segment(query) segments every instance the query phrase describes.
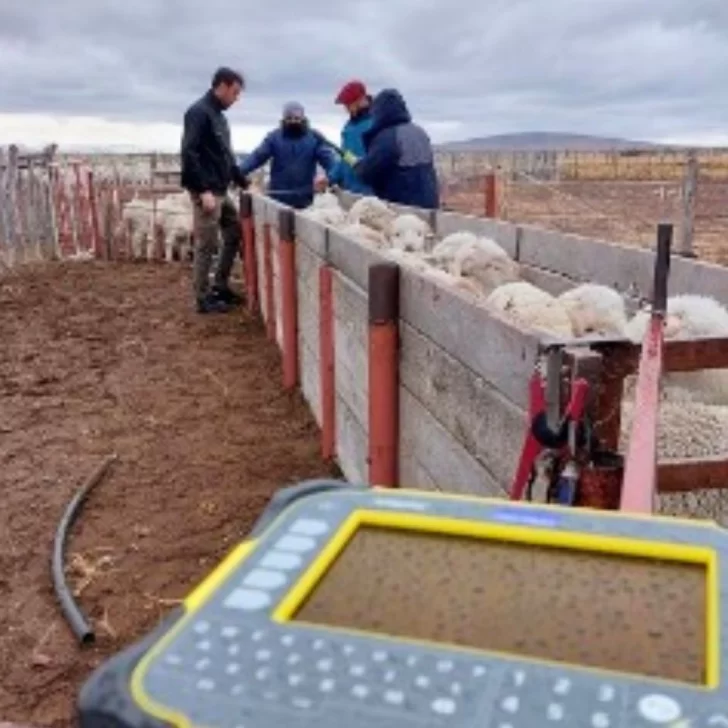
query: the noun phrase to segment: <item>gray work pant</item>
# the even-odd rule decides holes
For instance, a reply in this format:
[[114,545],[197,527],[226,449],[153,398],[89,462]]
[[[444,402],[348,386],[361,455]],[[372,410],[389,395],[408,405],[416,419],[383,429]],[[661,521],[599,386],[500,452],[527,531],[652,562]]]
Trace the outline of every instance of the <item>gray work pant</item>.
[[216,196],[216,205],[212,212],[203,211],[198,195],[193,197],[195,240],[195,250],[193,283],[196,297],[201,300],[209,293],[209,278],[213,257],[218,250],[220,233],[222,237],[222,248],[214,278],[214,286],[222,288],[227,288],[235,256],[240,250],[241,230],[237,212],[230,199],[226,196]]

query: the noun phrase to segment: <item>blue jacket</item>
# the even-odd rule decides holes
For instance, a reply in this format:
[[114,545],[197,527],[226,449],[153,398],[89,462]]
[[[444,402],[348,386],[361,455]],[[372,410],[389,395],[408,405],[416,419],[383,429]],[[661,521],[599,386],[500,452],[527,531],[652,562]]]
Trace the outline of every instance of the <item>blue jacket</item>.
[[243,176],[247,176],[270,160],[271,164],[268,196],[274,199],[297,209],[305,208],[312,203],[314,195],[314,181],[317,163],[325,169],[327,175],[337,162],[338,158],[326,143],[322,135],[314,130],[307,129],[301,137],[295,137],[284,134],[283,129],[279,128],[270,132],[263,141],[240,165],[240,171]]
[[[363,158],[366,152],[363,139],[364,133],[372,127],[372,118],[369,108],[366,112],[354,119],[349,119],[342,129],[341,136],[341,147],[343,151],[352,153],[358,158]],[[372,196],[373,192],[369,185],[365,184],[354,171],[352,167],[343,160],[340,160],[328,176],[329,182],[353,193]]]
[[433,152],[429,136],[421,127],[413,123],[405,102],[399,92],[393,89],[385,89],[376,96],[372,105],[372,126],[363,136],[367,154],[355,167],[356,172],[365,183],[371,186],[376,196],[390,202],[429,209],[439,208],[439,192]]

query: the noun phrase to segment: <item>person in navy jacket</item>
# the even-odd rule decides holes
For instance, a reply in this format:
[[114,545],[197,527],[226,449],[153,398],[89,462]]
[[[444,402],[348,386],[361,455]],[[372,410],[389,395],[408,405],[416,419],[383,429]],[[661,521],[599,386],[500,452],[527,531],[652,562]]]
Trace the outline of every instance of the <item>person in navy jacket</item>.
[[[372,124],[370,109],[372,100],[365,86],[361,81],[353,80],[344,85],[335,99],[335,103],[345,106],[349,117],[341,132],[341,149],[346,154],[350,154],[358,159],[364,156],[365,152],[363,137],[364,133],[370,129]],[[328,177],[329,183],[356,194],[369,195],[373,194],[369,185],[365,184],[354,171],[348,160],[342,158]]]
[[323,135],[310,127],[302,105],[296,102],[289,102],[284,106],[282,122],[279,128],[270,132],[263,141],[240,165],[240,173],[245,177],[271,160],[271,165],[268,196],[295,209],[303,209],[312,203],[314,195],[314,180],[318,163],[323,167],[328,176],[338,162],[338,157],[326,141]]
[[393,203],[430,209],[439,208],[439,189],[431,141],[424,129],[413,122],[410,113],[402,96],[396,89],[385,89],[376,96],[371,107],[372,126],[363,136],[366,155],[353,167],[361,180],[370,186],[377,197]]

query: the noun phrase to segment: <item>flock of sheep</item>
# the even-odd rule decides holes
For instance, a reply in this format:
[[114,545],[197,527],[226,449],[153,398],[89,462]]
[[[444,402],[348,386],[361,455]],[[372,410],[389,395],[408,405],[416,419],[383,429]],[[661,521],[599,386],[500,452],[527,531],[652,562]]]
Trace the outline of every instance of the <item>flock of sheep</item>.
[[[474,304],[483,306],[521,328],[532,329],[566,339],[600,336],[625,337],[637,343],[642,341],[649,319],[648,310],[640,310],[630,317],[625,297],[619,292],[607,286],[591,283],[579,285],[555,297],[522,278],[519,264],[494,240],[465,231],[452,233],[439,241],[427,222],[412,214],[399,214],[378,198],[360,197],[347,212],[334,194],[322,193],[303,214],[379,250],[383,254],[469,297]],[[660,458],[697,458],[728,454],[728,370],[704,370],[691,372],[670,372],[664,374],[658,448]],[[666,339],[691,339],[703,337],[728,337],[728,310],[713,298],[697,295],[679,295],[669,298],[665,329]],[[627,382],[622,409],[622,438],[629,437],[634,406],[634,378]]]
[[[156,216],[154,210],[154,205],[152,199],[143,199],[136,195],[123,206],[122,219],[116,232],[117,240],[128,229],[133,259],[143,258],[145,250],[148,258],[153,257],[155,234],[155,223],[162,229],[164,237],[164,252],[165,260],[190,260],[192,255],[193,209],[189,195],[185,192],[167,194],[158,198],[156,204]],[[238,203],[233,195],[234,204]]]

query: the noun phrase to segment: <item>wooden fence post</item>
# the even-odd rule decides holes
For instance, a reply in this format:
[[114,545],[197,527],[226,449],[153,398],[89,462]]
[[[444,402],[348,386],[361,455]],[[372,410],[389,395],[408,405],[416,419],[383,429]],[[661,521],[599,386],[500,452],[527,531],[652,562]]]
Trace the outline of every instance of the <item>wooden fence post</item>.
[[[9,168],[9,161],[4,148],[0,146],[0,252],[2,252],[3,258],[9,258],[10,252],[10,242],[9,221],[7,212],[8,202],[7,180]],[[9,261],[0,258],[0,262],[9,265]]]
[[279,213],[279,261],[281,296],[281,315],[283,348],[283,387],[287,390],[293,390],[298,385],[298,357],[297,292],[296,258],[295,239],[295,215],[293,209],[281,209]]
[[488,218],[497,218],[497,208],[496,175],[494,172],[490,172],[485,175],[484,199],[485,217]]
[[6,198],[9,241],[9,263],[11,266],[19,259],[18,254],[18,249],[21,243],[18,236],[19,231],[18,220],[17,202],[18,150],[17,146],[11,145],[8,151],[8,166],[6,178]]
[[[89,209],[91,228],[91,239],[95,258],[102,258],[101,238],[96,193],[93,171],[89,168],[86,175],[87,177],[87,182],[89,205]],[[109,260],[108,249],[104,258]]]
[[266,322],[266,330],[268,339],[275,341],[276,337],[276,320],[273,276],[272,255],[272,240],[271,236],[270,223],[266,221],[263,225],[263,261],[266,305],[265,307],[267,319]]
[[679,254],[684,257],[695,258],[693,245],[694,241],[695,207],[699,172],[698,158],[695,150],[689,150],[684,177],[682,183],[682,196],[681,237]]
[[335,401],[336,397],[335,386],[335,350],[334,327],[333,294],[333,268],[327,264],[323,264],[319,269],[319,339],[320,393],[322,413],[321,436],[321,452],[323,460],[328,460],[334,457],[336,445]]
[[394,487],[398,484],[399,431],[399,267],[396,263],[373,264],[369,269],[368,302],[369,328],[368,339],[368,382],[369,386],[368,405],[369,420],[368,447],[369,480],[371,485]]
[[253,213],[253,199],[251,193],[243,192],[240,196],[240,208],[242,239],[241,257],[243,261],[244,275],[248,311],[252,314],[257,313],[259,306],[258,273],[255,243],[255,227]]

